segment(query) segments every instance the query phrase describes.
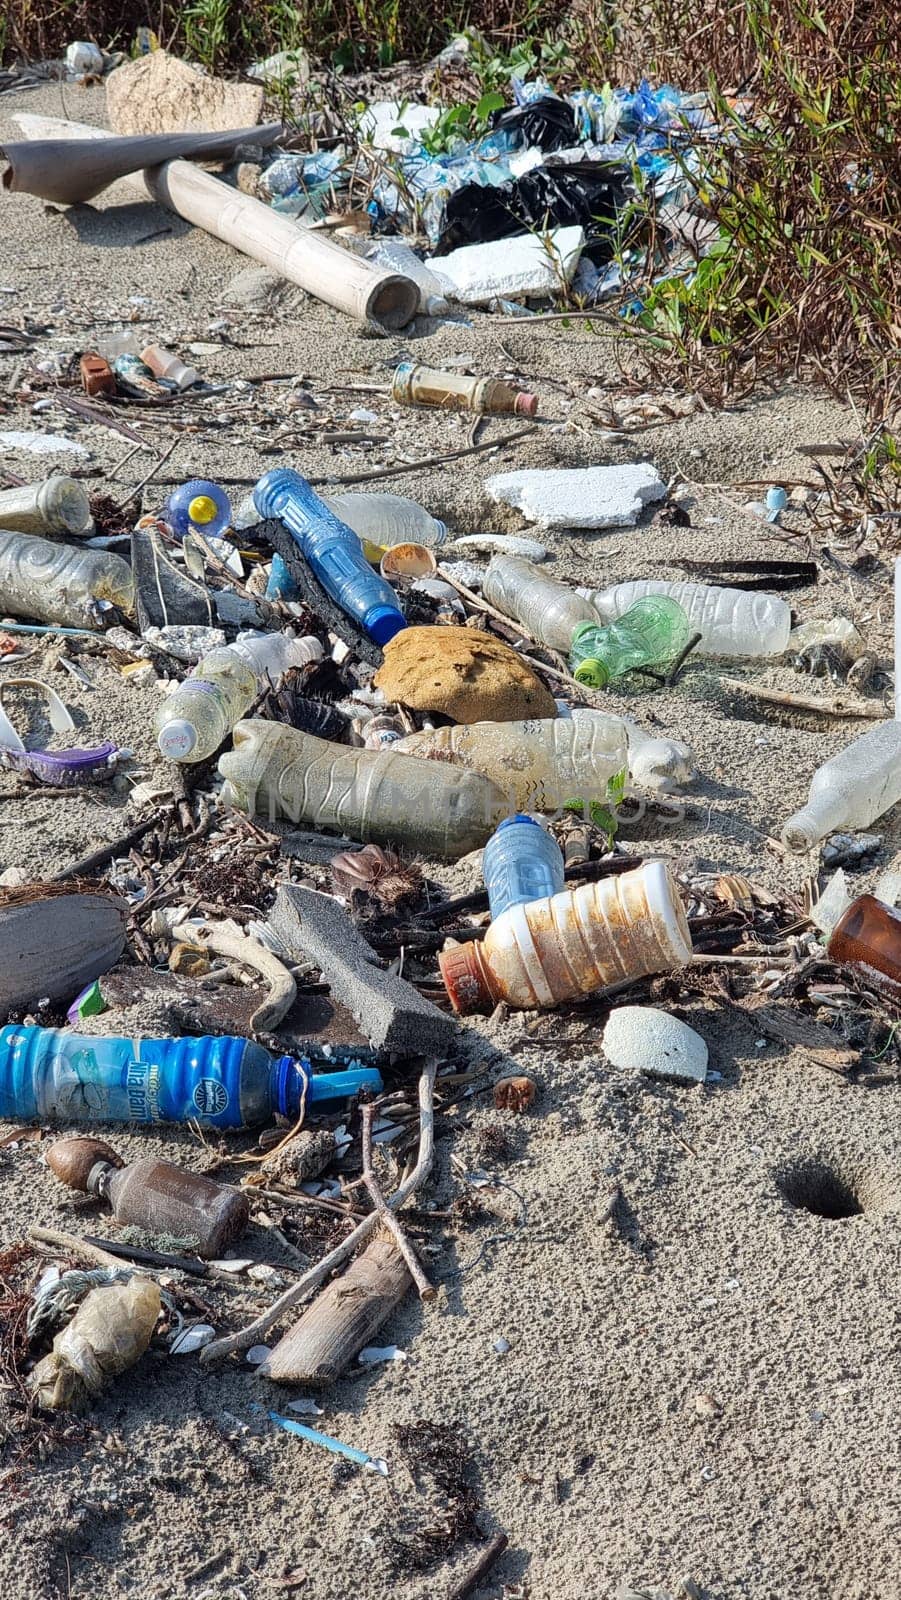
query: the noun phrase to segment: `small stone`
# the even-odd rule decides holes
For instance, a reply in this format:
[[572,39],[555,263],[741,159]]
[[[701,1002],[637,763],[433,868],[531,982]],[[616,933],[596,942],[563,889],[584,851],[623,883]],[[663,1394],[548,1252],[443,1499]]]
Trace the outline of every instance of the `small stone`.
[[24,867],[12,866],[0,873],[0,887],[19,887],[31,881],[32,875]]
[[655,1008],[642,1006],[622,1006],[612,1012],[603,1033],[603,1047],[609,1062],[616,1067],[633,1070],[649,1076],[682,1083],[699,1083],[705,1081],[708,1059],[707,1044],[695,1031],[671,1015]]
[[511,1350],[511,1344],[506,1338],[500,1337],[493,1342],[493,1349],[496,1354],[500,1356],[506,1355]]
[[694,1398],[694,1407],[698,1416],[707,1419],[717,1416],[720,1410],[720,1406],[713,1396],[707,1393],[699,1393]]

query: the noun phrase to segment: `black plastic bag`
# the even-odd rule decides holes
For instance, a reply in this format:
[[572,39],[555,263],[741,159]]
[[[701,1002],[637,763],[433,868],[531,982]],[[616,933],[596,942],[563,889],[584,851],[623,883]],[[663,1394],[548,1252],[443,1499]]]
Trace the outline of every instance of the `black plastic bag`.
[[625,203],[625,169],[612,164],[581,162],[573,164],[539,167],[498,188],[468,183],[451,195],[447,202],[442,230],[435,253],[439,256],[461,246],[498,240],[530,229],[545,230],[551,227],[579,225],[586,233],[585,254],[596,263],[609,260],[613,253],[613,233],[617,212]]
[[515,149],[536,146],[546,153],[572,147],[578,143],[578,127],[575,112],[567,102],[555,96],[545,96],[528,104],[499,111],[490,118],[491,131],[501,130],[516,137]]

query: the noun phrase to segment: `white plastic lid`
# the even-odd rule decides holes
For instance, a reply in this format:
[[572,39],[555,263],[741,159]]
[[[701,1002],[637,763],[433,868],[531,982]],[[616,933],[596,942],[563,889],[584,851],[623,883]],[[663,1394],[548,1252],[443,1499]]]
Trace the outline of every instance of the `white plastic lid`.
[[169,760],[180,760],[192,753],[197,743],[197,734],[192,724],[185,719],[175,719],[165,725],[158,735],[158,747],[162,755]]

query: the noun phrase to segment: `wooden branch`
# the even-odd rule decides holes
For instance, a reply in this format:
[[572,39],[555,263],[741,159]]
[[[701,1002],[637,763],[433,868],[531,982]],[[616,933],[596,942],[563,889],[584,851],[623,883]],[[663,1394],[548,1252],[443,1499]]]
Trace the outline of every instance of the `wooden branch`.
[[769,704],[803,710],[826,716],[880,720],[889,720],[889,714],[881,702],[836,696],[830,700],[762,687],[744,680],[722,677],[719,682],[726,690]]
[[95,1265],[122,1270],[122,1260],[97,1246],[88,1244],[80,1238],[65,1231],[34,1225],[29,1230],[28,1237],[36,1242],[51,1245],[57,1249],[76,1258]]
[[466,1600],[481,1583],[483,1579],[508,1546],[508,1536],[502,1532],[495,1536],[474,1563],[462,1580],[449,1590],[447,1600]]
[[258,1370],[259,1375],[278,1383],[299,1383],[323,1386],[335,1382],[380,1328],[411,1287],[412,1279],[405,1260],[392,1238],[377,1235],[351,1263],[346,1272],[329,1283],[280,1340]]
[[373,1104],[367,1103],[361,1106],[362,1133],[363,1181],[384,1225],[393,1236],[395,1244],[404,1260],[422,1301],[435,1300],[437,1291],[428,1279],[394,1212],[389,1209],[384,1195],[375,1176],[372,1161],[372,1138]]
[[267,981],[269,992],[266,1001],[255,1010],[250,1019],[250,1028],[252,1032],[272,1031],[279,1026],[296,1000],[296,982],[282,962],[267,948],[243,933],[231,918],[221,922],[205,922],[201,924],[180,924],[172,928],[171,938],[236,960],[258,972]]

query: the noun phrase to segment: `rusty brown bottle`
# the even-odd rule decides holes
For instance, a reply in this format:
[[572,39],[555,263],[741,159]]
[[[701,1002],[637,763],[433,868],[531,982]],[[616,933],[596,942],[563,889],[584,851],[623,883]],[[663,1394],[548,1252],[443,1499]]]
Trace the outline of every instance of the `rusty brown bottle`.
[[828,942],[827,951],[830,959],[839,965],[856,967],[877,975],[879,980],[887,980],[896,989],[901,990],[901,917],[896,911],[868,893],[855,899],[835,924]]

